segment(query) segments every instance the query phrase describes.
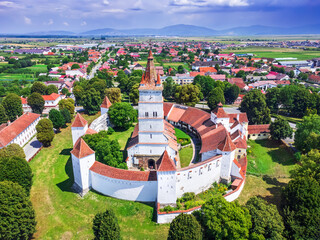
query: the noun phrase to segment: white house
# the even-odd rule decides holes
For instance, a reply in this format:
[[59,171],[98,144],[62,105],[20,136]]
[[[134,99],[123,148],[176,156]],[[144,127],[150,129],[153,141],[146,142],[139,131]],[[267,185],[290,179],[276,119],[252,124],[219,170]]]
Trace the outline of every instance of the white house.
[[[58,105],[59,101],[66,97],[65,96],[59,94],[53,93],[49,95],[42,95],[42,96],[45,101],[43,113],[49,113],[51,109],[58,109]],[[23,111],[26,112],[31,112],[32,110],[30,106],[29,106],[27,102],[27,98],[23,98],[21,97]]]
[[10,121],[6,124],[4,124],[0,125],[0,149],[9,145],[10,144],[14,143],[18,144],[22,147],[36,134],[36,130],[35,128],[40,119],[40,114],[31,113],[27,112],[21,116],[12,123],[10,123]]

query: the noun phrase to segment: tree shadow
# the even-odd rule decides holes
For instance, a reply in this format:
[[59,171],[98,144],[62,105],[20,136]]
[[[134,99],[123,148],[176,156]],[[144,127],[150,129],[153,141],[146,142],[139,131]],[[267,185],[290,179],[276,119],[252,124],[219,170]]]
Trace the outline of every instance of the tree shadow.
[[64,181],[57,184],[57,185],[62,191],[67,192],[75,192],[72,190],[72,186],[74,182],[74,177],[73,172],[72,161],[70,153],[70,151],[73,149],[71,148],[67,149],[63,149],[60,153],[60,155],[69,155],[69,157],[66,163],[65,167],[65,171],[68,177],[68,179],[64,180]]

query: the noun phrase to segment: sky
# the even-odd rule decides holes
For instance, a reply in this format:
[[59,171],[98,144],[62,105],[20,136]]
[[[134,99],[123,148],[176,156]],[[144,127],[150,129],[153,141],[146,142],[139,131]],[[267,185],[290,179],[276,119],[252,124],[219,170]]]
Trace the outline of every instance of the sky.
[[121,29],[144,28],[159,28],[171,25],[180,24],[189,24],[199,26],[207,27],[218,30],[235,27],[257,25],[288,27],[300,26],[310,24],[320,24],[320,0],[0,0],[0,33],[28,33],[32,32],[61,30],[75,32],[77,33],[99,28],[112,28]]

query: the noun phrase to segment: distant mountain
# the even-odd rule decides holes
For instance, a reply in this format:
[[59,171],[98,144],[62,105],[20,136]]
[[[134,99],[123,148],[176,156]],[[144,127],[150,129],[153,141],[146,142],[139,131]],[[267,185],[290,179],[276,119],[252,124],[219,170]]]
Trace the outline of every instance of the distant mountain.
[[38,31],[40,32],[36,32],[28,33],[28,35],[45,35],[43,36],[50,35],[75,35],[76,33],[69,31]]
[[105,28],[99,29],[95,29],[88,31],[80,33],[76,33],[69,31],[49,31],[35,32],[26,34],[32,36],[46,36],[44,35],[53,36],[121,36],[180,36],[184,37],[189,36],[227,36],[225,35],[234,36],[244,36],[267,35],[285,35],[308,34],[320,34],[320,25],[307,25],[303,26],[286,28],[284,27],[273,27],[260,25],[256,25],[243,27],[237,27],[221,30],[215,30],[210,28],[191,25],[180,24],[178,25],[173,25],[157,29],[158,28],[148,28],[126,29]]

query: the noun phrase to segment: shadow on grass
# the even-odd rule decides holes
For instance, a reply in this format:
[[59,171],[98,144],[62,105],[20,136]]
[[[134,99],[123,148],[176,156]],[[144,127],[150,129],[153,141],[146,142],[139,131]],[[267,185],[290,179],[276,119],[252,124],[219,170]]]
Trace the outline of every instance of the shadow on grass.
[[272,159],[272,161],[280,164],[284,166],[293,165],[295,164],[295,159],[290,149],[281,142],[273,140],[267,139],[269,140],[256,140],[255,142],[261,146],[262,147],[270,149],[274,149],[273,150],[269,150],[267,153]]
[[278,209],[278,211],[281,211],[281,199],[282,189],[288,184],[281,182],[279,182],[277,178],[268,176],[269,175],[265,175],[261,178],[268,184],[273,186],[266,189],[272,194],[268,196],[258,196],[261,198],[265,200],[269,203],[276,205]]
[[74,177],[73,173],[72,160],[70,155],[71,148],[67,149],[63,149],[60,153],[60,155],[69,155],[70,157],[69,157],[65,166],[65,171],[68,177],[68,179],[64,180],[64,181],[57,184],[57,185],[62,191],[67,192],[73,192],[72,187],[72,186],[74,182]]

